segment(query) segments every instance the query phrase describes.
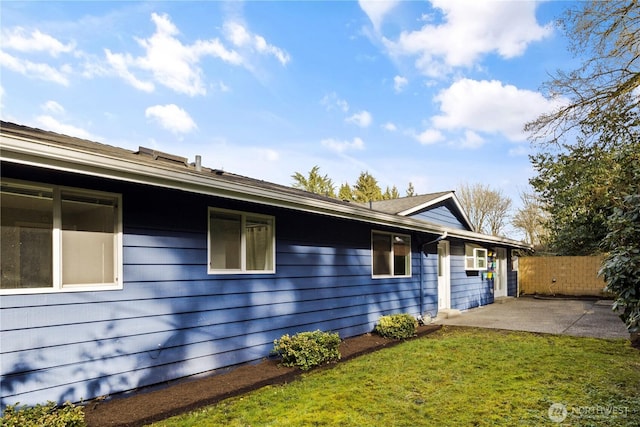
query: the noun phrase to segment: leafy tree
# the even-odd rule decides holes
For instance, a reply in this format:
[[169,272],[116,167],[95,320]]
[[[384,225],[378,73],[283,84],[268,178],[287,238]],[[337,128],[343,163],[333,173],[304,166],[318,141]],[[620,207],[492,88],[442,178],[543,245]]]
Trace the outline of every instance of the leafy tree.
[[356,183],[353,188],[354,199],[358,202],[365,202],[382,200],[382,192],[376,179],[368,172],[361,172],[361,173]]
[[531,184],[545,204],[550,216],[545,224],[548,230],[549,250],[560,255],[588,255],[600,252],[600,244],[607,232],[607,218],[611,212],[611,201],[610,196],[613,174],[620,167],[616,163],[613,152],[598,145],[588,145],[582,142],[556,153],[540,153],[532,157],[532,162],[538,175],[530,180]]
[[[584,54],[585,59],[579,68],[570,72],[557,72],[545,87],[548,95],[562,98],[563,102],[559,108],[526,125],[533,141],[542,142],[543,151],[531,158],[540,176],[531,181],[551,213],[550,227],[552,242],[565,252],[593,252],[599,248],[607,252],[602,271],[608,286],[617,295],[616,306],[630,331],[638,329],[638,271],[640,264],[640,228],[637,224],[640,203],[637,166],[640,161],[640,118],[638,114],[640,105],[640,56],[639,52],[640,28],[640,10],[637,0],[581,1],[570,8],[561,21],[573,52]],[[566,248],[561,246],[562,239],[570,240]],[[576,142],[566,141],[576,135]]]
[[345,181],[345,183],[341,185],[339,189],[338,198],[341,200],[348,200],[350,201],[355,200],[351,186],[347,183]]
[[491,189],[488,185],[480,184],[468,185],[470,184],[462,184],[457,192],[457,196],[462,206],[465,210],[471,223],[476,231],[494,235],[498,235],[503,231],[511,204],[511,199],[503,195],[501,191]]
[[400,198],[400,194],[399,191],[395,185],[394,185],[391,190],[391,199],[396,199]]
[[546,231],[545,224],[548,218],[548,214],[543,205],[539,197],[535,194],[531,192],[521,192],[520,197],[522,205],[515,213],[512,219],[512,224],[515,228],[524,232],[526,242],[531,245],[537,250],[541,250],[546,242]]
[[640,36],[640,9],[636,0],[615,0],[603,1],[594,0],[586,2],[576,2],[559,21],[568,39],[570,50],[584,59],[580,67],[570,72],[559,71],[542,87],[549,96],[563,101],[555,111],[540,116],[525,126],[535,141],[557,143],[572,130],[582,132],[587,141],[607,141],[600,133],[608,131],[601,125],[603,119],[617,122],[613,129],[617,134],[638,125],[637,121],[628,122],[628,113],[638,109],[640,101],[636,90],[640,84],[640,57],[638,53]]
[[310,192],[336,198],[335,197],[335,187],[331,179],[326,175],[322,176],[319,172],[320,168],[316,164],[310,171],[307,177],[298,172],[291,176],[294,180],[293,187],[305,190]]
[[621,312],[620,316],[630,332],[635,334],[636,340],[640,331],[640,149],[634,144],[626,147],[619,152],[616,159],[620,165],[619,172],[614,179],[618,191],[613,198],[613,208],[612,213],[608,220],[609,231],[603,240],[603,247],[607,252],[601,271],[607,283],[607,288],[616,295],[617,299],[614,304],[614,309]]
[[595,1],[581,2],[569,9],[561,20],[573,51],[585,55],[585,59],[579,68],[570,72],[558,71],[544,87],[550,95],[563,97],[565,101],[562,107],[526,125],[534,142],[542,142],[538,152],[530,158],[539,175],[530,181],[550,214],[548,223],[550,249],[562,255],[585,255],[600,252],[600,244],[608,231],[608,218],[613,209],[612,198],[615,193],[613,178],[619,167],[619,153],[622,148],[636,141],[640,120],[638,116],[639,98],[637,92],[640,81],[640,56],[638,52],[638,37],[640,33],[640,9],[634,1],[614,0],[605,2]]
[[399,191],[398,190],[396,186],[394,185],[390,190],[388,186],[387,186],[382,196],[383,200],[387,200],[396,199],[400,197]]
[[411,197],[416,195],[414,187],[412,183],[413,182],[409,182],[408,187],[406,191],[406,195],[407,197]]

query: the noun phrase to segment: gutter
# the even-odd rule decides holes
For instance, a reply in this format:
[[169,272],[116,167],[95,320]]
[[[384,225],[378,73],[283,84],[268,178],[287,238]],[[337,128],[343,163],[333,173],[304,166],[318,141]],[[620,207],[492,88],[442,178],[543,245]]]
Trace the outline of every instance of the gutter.
[[4,133],[0,128],[0,160],[18,164],[41,167],[57,170],[173,189],[278,207],[339,218],[355,220],[378,225],[434,234],[447,234],[452,237],[494,244],[502,244],[523,249],[531,249],[526,244],[510,239],[450,228],[406,217],[374,211],[351,204],[346,204],[280,191],[276,188],[263,188],[218,177],[213,173],[204,173],[189,169],[179,170],[164,165],[160,162],[144,162],[137,158],[118,157],[102,153],[97,153],[75,147],[65,147],[58,143],[49,143],[38,139]]

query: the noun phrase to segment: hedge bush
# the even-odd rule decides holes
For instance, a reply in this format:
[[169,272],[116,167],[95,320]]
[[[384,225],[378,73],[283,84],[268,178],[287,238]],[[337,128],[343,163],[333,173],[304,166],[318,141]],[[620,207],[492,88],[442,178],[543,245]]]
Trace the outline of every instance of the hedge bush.
[[379,321],[373,331],[386,338],[399,339],[406,339],[415,336],[417,330],[418,324],[417,320],[410,314],[393,314],[380,317]]
[[311,332],[304,332],[298,333],[292,336],[285,334],[281,338],[274,341],[274,352],[280,354],[282,358],[282,365],[287,366],[296,366],[303,370],[307,370],[311,368],[319,365],[336,361],[340,359],[339,345],[341,341],[338,333],[323,332],[319,330]]
[[0,426],[5,427],[24,427],[28,426],[49,427],[86,427],[83,408],[67,402],[59,408],[54,402],[50,401],[45,405],[39,404],[33,407],[13,405],[7,405],[0,420]]

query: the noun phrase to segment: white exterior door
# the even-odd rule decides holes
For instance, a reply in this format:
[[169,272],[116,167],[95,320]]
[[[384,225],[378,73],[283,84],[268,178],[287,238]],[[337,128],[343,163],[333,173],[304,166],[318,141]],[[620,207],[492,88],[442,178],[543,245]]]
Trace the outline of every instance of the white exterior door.
[[494,298],[505,297],[507,296],[507,250],[503,248],[496,248],[496,255],[495,259],[496,263],[495,269],[494,290]]
[[437,270],[438,276],[438,310],[450,308],[450,247],[448,241],[440,241],[437,248],[438,252]]

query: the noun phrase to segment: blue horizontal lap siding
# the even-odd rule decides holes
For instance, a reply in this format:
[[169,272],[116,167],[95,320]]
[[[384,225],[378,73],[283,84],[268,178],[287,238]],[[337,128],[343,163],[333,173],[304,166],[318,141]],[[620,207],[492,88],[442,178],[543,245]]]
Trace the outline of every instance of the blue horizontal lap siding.
[[516,271],[512,271],[511,268],[511,264],[509,264],[509,270],[507,274],[508,279],[507,286],[507,295],[510,296],[518,296],[517,293],[517,276],[518,272]]
[[[429,253],[425,256],[423,256],[423,275],[422,279],[423,283],[423,301],[422,314],[428,314],[435,318],[438,310],[438,280],[437,271],[438,260],[437,253]],[[415,269],[415,274],[419,274],[419,270]]]
[[456,229],[466,230],[467,228],[459,218],[455,216],[451,208],[444,204],[440,205],[418,213],[409,215],[410,217],[449,227]]
[[492,282],[482,278],[482,272],[472,271],[466,271],[464,263],[464,244],[452,243],[451,248],[450,264],[451,272],[451,307],[460,310],[464,310],[493,303],[494,301],[492,289]]
[[[117,186],[94,179],[83,180],[62,175],[59,184],[122,193],[124,213],[124,289],[119,291],[65,293],[3,296],[0,303],[2,392],[2,404],[90,399],[262,358],[268,355],[274,340],[283,334],[316,329],[338,331],[343,338],[369,332],[380,315],[397,312],[420,313],[419,257],[415,252],[412,260],[413,278],[371,278],[370,227],[364,224],[174,192],[167,192],[135,185]],[[207,275],[207,205],[274,215],[276,219],[277,249],[275,274]]]

